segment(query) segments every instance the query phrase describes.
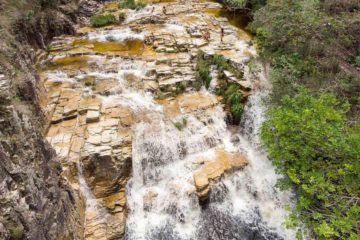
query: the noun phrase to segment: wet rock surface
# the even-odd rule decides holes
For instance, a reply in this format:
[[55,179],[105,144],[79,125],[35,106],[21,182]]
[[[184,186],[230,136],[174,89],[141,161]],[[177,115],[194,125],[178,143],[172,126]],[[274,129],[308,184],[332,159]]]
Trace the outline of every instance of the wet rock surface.
[[210,183],[219,181],[224,174],[229,172],[238,170],[244,168],[248,164],[248,160],[244,156],[239,153],[232,154],[227,152],[223,149],[219,149],[216,154],[214,159],[198,159],[202,164],[201,168],[197,170],[194,174],[194,181],[198,196],[201,201],[207,200],[209,197],[211,188]]
[[[18,2],[8,1],[2,1],[0,9],[1,17],[0,26],[2,34],[0,44],[0,113],[0,239],[36,239],[40,240],[57,239],[83,239],[84,207],[83,197],[80,193],[78,188],[72,187],[63,175],[62,166],[53,148],[44,138],[43,131],[43,113],[40,106],[43,101],[44,90],[34,66],[38,60],[46,58],[46,53],[36,47],[46,47],[47,42],[54,36],[74,32],[73,20],[65,12],[71,13],[70,5],[74,6],[75,1],[63,1],[54,9],[46,11],[40,8],[40,1],[32,0]],[[71,108],[69,108],[67,114],[72,115]],[[30,10],[36,7],[36,12]],[[27,20],[25,13],[29,14]]]
[[[138,11],[118,9],[118,4],[108,3],[101,5],[99,12],[126,12],[126,19],[122,24],[96,28],[86,27],[76,29],[76,36],[61,36],[54,39],[49,55],[42,63],[40,79],[46,91],[42,98],[41,105],[48,129],[45,137],[55,150],[63,168],[63,173],[73,188],[82,192],[86,206],[85,214],[84,239],[242,239],[260,236],[250,225],[234,230],[242,220],[224,216],[220,218],[202,202],[221,202],[221,198],[214,199],[212,195],[220,190],[215,187],[227,176],[246,169],[249,162],[246,155],[229,142],[234,138],[229,132],[225,121],[226,115],[221,97],[215,95],[216,80],[209,91],[204,88],[199,91],[195,89],[197,53],[201,50],[205,56],[223,55],[231,65],[245,72],[245,77],[239,79],[230,72],[224,77],[240,86],[248,95],[252,88],[253,79],[246,76],[247,64],[251,56],[255,55],[255,50],[248,38],[244,38],[243,32],[224,19],[209,13],[209,9],[218,9],[222,6],[215,2],[187,1],[187,5],[181,1],[161,1]],[[82,11],[89,15],[96,4],[89,1]],[[196,224],[202,224],[202,231],[207,225],[212,230],[208,233],[197,233]],[[210,39],[204,39],[204,32],[211,30]],[[221,39],[221,27],[226,33]],[[223,228],[227,225],[231,225],[230,231]],[[188,231],[183,235],[179,234],[182,230]]]
[[204,221],[200,225],[197,237],[197,239],[204,239],[215,240],[222,239],[226,240],[235,239],[239,239],[250,240],[254,239],[261,240],[271,239],[278,240],[284,239],[273,232],[265,226],[262,225],[261,220],[259,216],[257,216],[257,220],[251,222],[247,222],[243,221],[242,217],[233,217],[232,214],[224,214],[223,211],[219,211],[216,207],[210,205],[202,212]]

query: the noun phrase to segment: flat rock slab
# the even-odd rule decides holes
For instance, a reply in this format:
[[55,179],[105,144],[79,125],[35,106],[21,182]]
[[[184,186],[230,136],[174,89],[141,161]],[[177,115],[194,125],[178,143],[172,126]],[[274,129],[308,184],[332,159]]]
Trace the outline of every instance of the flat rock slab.
[[194,172],[193,176],[194,180],[194,184],[196,188],[198,197],[201,201],[206,200],[209,196],[211,184],[216,182],[226,173],[232,171],[238,170],[243,168],[249,163],[245,156],[239,153],[231,153],[227,152],[223,149],[218,149],[215,154],[215,157],[212,159],[201,159],[200,163],[201,162],[205,162],[201,168]]

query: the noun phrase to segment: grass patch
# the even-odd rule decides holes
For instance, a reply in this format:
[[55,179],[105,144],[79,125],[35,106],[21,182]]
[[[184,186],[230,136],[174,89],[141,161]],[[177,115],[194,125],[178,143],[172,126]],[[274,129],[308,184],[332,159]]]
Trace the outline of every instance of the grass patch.
[[125,0],[123,1],[119,4],[120,9],[121,8],[126,9],[138,10],[144,8],[146,5],[146,3],[142,1],[129,0]]
[[110,14],[105,14],[107,15],[97,15],[93,16],[90,18],[90,22],[93,27],[99,27],[108,25],[112,24],[116,22],[116,17],[114,15]]

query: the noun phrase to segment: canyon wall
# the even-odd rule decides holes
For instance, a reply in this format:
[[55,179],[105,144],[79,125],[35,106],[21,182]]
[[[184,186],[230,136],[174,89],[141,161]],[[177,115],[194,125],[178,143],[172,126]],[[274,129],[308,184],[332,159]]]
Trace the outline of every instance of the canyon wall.
[[0,2],[0,28],[1,32],[0,51],[0,214],[0,239],[82,239],[83,210],[84,206],[82,196],[73,190],[62,175],[62,168],[54,151],[44,138],[43,134],[44,126],[42,121],[43,115],[39,105],[43,91],[39,83],[39,78],[34,67],[37,60],[37,56],[46,55],[44,49],[54,36],[62,34],[70,34],[74,32],[74,24],[92,14],[92,9],[96,8],[97,3],[89,1],[51,1],[29,0],[20,2],[4,0]]

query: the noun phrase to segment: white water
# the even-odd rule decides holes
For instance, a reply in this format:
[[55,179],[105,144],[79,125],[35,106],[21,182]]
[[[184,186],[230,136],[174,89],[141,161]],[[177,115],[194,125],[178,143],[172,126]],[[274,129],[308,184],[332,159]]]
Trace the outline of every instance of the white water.
[[119,29],[103,30],[99,30],[92,32],[90,32],[86,37],[90,40],[94,40],[102,42],[110,41],[108,40],[111,39],[111,41],[120,41],[118,42],[135,39],[144,40],[144,34],[142,33],[137,33],[132,30],[128,27],[125,28]]
[[[133,176],[128,185],[127,194],[127,200],[130,211],[127,221],[127,239],[295,239],[294,232],[284,228],[282,224],[288,212],[284,210],[285,205],[291,203],[291,193],[277,191],[274,186],[278,178],[273,167],[259,144],[259,129],[264,117],[265,108],[262,103],[262,99],[267,95],[269,88],[267,81],[263,78],[261,87],[251,96],[245,109],[242,134],[232,134],[227,128],[225,120],[225,114],[220,106],[209,113],[199,111],[194,114],[185,114],[172,121],[179,121],[183,118],[187,118],[187,125],[182,132],[177,130],[171,121],[164,121],[161,111],[156,113],[151,123],[140,123],[133,127]],[[227,176],[213,188],[209,203],[205,208],[200,205],[196,196],[193,181],[193,171],[199,167],[196,163],[200,158],[210,158],[214,156],[215,149],[223,148],[229,152],[240,151],[246,155],[250,164],[243,170]],[[156,196],[149,201],[144,200],[149,193]],[[231,142],[234,135],[238,137],[239,141]]]

